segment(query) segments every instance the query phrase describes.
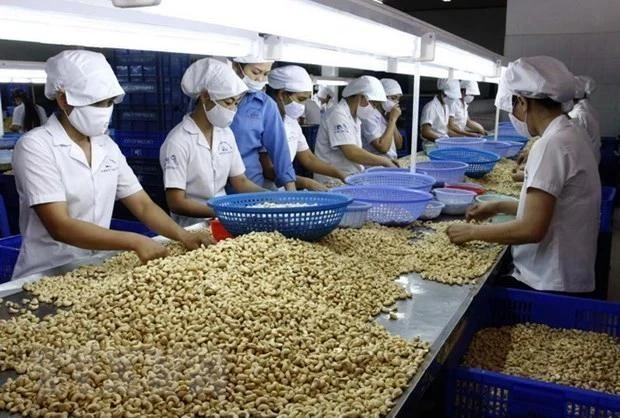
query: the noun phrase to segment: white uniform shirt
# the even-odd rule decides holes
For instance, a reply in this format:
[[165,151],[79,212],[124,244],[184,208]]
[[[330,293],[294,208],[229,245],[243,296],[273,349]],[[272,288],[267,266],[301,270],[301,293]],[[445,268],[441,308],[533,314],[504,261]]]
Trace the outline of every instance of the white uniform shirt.
[[556,198],[555,208],[547,234],[541,242],[534,244],[512,246],[512,252],[515,268],[514,276],[536,290],[575,292],[589,292],[594,290],[594,270],[599,224],[601,197],[601,186],[596,162],[589,148],[584,130],[573,125],[566,116],[560,116],[553,120],[541,137],[531,148],[525,170],[525,179],[521,194],[517,217],[523,217],[527,189],[531,187],[547,192]]
[[423,108],[420,119],[420,128],[425,124],[430,124],[432,129],[439,135],[443,137],[448,136],[448,124],[451,113],[450,106],[446,103],[442,104],[436,95],[434,99],[427,103]]
[[397,159],[396,145],[393,139],[389,150],[385,153],[379,152],[372,144],[383,135],[387,128],[387,122],[384,116],[375,108],[373,108],[371,117],[361,119],[361,131],[363,148],[376,155],[380,155],[392,159]]
[[[346,176],[359,173],[364,170],[364,166],[348,160],[340,148],[340,146],[347,145],[353,145],[362,148],[361,131],[361,123],[360,119],[352,116],[350,109],[346,100],[342,99],[337,105],[328,110],[321,122],[316,140],[315,153],[317,157],[342,171]],[[314,173],[314,177],[317,181],[324,182],[328,182],[334,179],[330,177]]]
[[452,103],[451,110],[451,115],[454,121],[458,128],[464,131],[467,129],[467,122],[469,118],[468,111],[468,104],[461,99],[456,100]]
[[285,115],[283,122],[287,139],[288,145],[291,158],[291,163],[295,158],[297,153],[305,151],[309,149],[307,141],[297,120]]
[[[160,150],[160,162],[163,171],[164,185],[166,189],[170,188],[184,190],[188,198],[204,203],[213,197],[225,195],[225,187],[229,178],[244,174],[245,167],[237,146],[232,129],[213,127],[212,147],[190,116],[186,115],[180,123],[169,133]],[[173,213],[172,218],[182,226],[187,226],[203,221],[200,219],[178,215]]]
[[[14,125],[20,126],[23,130],[25,114],[25,107],[23,103],[14,108],[11,124]],[[40,121],[40,125],[44,125],[48,119],[45,112],[44,108],[39,105],[35,105]]]
[[599,122],[590,110],[587,105],[583,103],[583,100],[575,104],[569,115],[572,120],[573,120],[587,132],[590,140],[589,143],[595,156],[597,162],[601,161],[600,160],[601,136]]
[[322,113],[321,106],[313,99],[305,101],[305,105],[304,122],[307,125],[319,125],[321,121]]
[[13,156],[13,165],[20,202],[20,230],[23,242],[13,274],[14,278],[27,276],[73,262],[80,258],[93,255],[92,251],[77,248],[54,240],[43,225],[32,206],[55,202],[65,202],[72,218],[109,228],[115,200],[126,198],[143,189],[115,142],[107,135],[91,138],[91,165],[89,166],[83,151],[68,135],[56,117],[52,116],[46,124],[25,134],[16,145]]

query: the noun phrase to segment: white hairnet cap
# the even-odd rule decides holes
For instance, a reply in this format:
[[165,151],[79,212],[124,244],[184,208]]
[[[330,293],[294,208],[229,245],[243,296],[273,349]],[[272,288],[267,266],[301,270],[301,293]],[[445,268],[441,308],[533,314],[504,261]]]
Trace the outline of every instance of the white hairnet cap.
[[332,98],[336,98],[336,94],[333,88],[326,86],[320,86],[317,93],[317,97],[321,98],[322,99],[327,99],[327,96],[330,96]]
[[313,87],[313,83],[311,78],[305,69],[296,65],[290,65],[277,68],[273,70],[269,73],[268,80],[269,86],[277,90],[284,90],[290,92],[312,92]]
[[582,99],[585,97],[586,93],[585,91],[586,87],[586,80],[580,76],[576,76],[575,79],[575,92],[574,99]]
[[460,87],[461,89],[465,89],[465,94],[468,95],[475,96],[480,95],[480,92],[478,84],[476,81],[468,80],[463,80],[461,81],[460,82]]
[[546,56],[524,57],[510,63],[501,80],[495,103],[497,107],[508,112],[512,112],[512,95],[536,99],[549,98],[559,103],[567,103],[573,99],[575,92],[575,77],[562,62],[554,58]]
[[459,81],[454,79],[437,79],[437,89],[443,91],[449,98],[456,99],[461,99],[460,85]]
[[274,61],[269,59],[266,59],[262,54],[260,55],[253,54],[242,57],[237,57],[233,59],[234,62],[244,64],[256,64],[265,63],[270,64],[274,63]]
[[93,104],[103,100],[114,98],[114,103],[121,103],[125,94],[112,69],[102,54],[97,52],[82,50],[66,50],[48,59],[45,66],[47,77],[45,87],[45,95],[49,100],[54,100],[58,91],[64,91],[69,105],[74,106],[84,106]]
[[401,87],[397,81],[393,79],[388,78],[384,78],[380,80],[385,92],[386,96],[402,95],[403,93]]
[[588,97],[589,96],[596,90],[596,81],[592,78],[588,76],[581,75],[576,77],[584,83],[584,87],[585,93]]
[[211,58],[204,58],[192,63],[185,72],[182,79],[181,84],[182,91],[187,95],[194,98],[201,94],[202,92],[207,91],[212,100],[220,100],[237,96],[247,91],[247,86],[228,65],[218,60]]
[[384,89],[380,81],[376,78],[372,76],[362,76],[351,81],[343,90],[343,97],[348,97],[356,95],[365,95],[369,101],[376,101],[385,102],[387,99]]

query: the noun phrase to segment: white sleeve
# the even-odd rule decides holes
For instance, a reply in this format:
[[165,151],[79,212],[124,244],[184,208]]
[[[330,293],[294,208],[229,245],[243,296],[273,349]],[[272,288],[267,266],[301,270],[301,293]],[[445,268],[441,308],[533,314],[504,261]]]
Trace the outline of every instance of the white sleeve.
[[40,120],[40,125],[42,125],[46,123],[48,119],[45,111],[43,107],[39,105],[37,105],[37,109]]
[[362,139],[365,144],[371,144],[381,137],[385,131],[375,118],[370,119],[366,119],[362,120]]
[[129,166],[125,157],[117,146],[117,150],[119,161],[119,172],[115,200],[120,200],[130,196],[142,190],[142,187],[138,179],[130,166]]
[[432,102],[428,102],[424,107],[421,113],[420,120],[420,126],[424,125],[425,124],[430,124],[432,128],[433,126],[433,121],[437,119],[437,116],[435,111],[434,110],[434,106],[432,106]]
[[183,142],[174,137],[168,137],[165,141],[160,151],[160,163],[163,173],[164,189],[172,188],[186,190],[187,186],[189,156],[189,150],[184,146]]
[[307,141],[303,133],[299,135],[297,143],[297,147],[296,151],[297,153],[309,150],[309,145],[308,147]]
[[237,146],[236,141],[234,138],[231,142],[233,150],[233,153],[229,177],[234,177],[242,175],[245,173],[245,167],[244,163]]
[[569,177],[569,163],[566,154],[562,152],[561,148],[552,143],[557,141],[549,141],[543,144],[536,143],[530,153],[526,167],[525,187],[538,189],[550,194],[557,198],[560,194]]
[[29,207],[41,204],[56,202],[66,202],[66,196],[61,174],[54,157],[54,155],[48,144],[44,141],[30,137],[26,137],[18,141],[14,150],[12,164],[16,181],[25,195]]
[[329,140],[330,146],[333,148],[345,145],[359,145],[357,133],[357,127],[352,124],[351,121],[337,114],[332,114],[330,118],[326,120]]
[[21,105],[15,107],[13,112],[11,124],[12,125],[23,127],[25,112],[25,107]]

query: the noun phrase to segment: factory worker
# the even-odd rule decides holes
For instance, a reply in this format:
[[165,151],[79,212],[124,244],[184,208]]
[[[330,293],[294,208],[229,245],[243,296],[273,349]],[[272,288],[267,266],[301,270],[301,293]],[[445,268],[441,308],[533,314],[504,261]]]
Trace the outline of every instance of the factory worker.
[[477,122],[470,119],[468,109],[471,102],[473,102],[475,96],[480,95],[479,87],[477,82],[469,80],[463,80],[460,82],[461,96],[458,100],[453,101],[451,111],[452,115],[449,121],[449,129],[459,136],[463,136],[478,137],[487,134],[486,130]]
[[509,284],[538,290],[582,293],[594,291],[594,273],[601,198],[601,188],[596,161],[590,149],[586,132],[571,122],[562,110],[562,104],[573,98],[575,90],[575,79],[562,62],[550,57],[538,56],[519,59],[510,63],[500,83],[500,92],[507,92],[496,97],[496,106],[508,112],[517,131],[524,136],[540,136],[531,149],[525,169],[525,178],[519,202],[497,202],[474,205],[467,214],[468,219],[483,220],[500,213],[516,215],[516,220],[501,224],[481,225],[465,224],[453,225],[447,231],[451,241],[458,244],[476,240],[512,245],[514,267]]
[[337,94],[332,87],[325,86],[320,86],[317,93],[312,96],[311,100],[307,100],[305,103],[304,123],[308,125],[316,125],[320,124],[321,118],[325,113],[327,109],[328,109],[335,105],[337,101]]
[[438,79],[437,84],[438,94],[429,102],[424,107],[421,113],[420,120],[421,135],[423,140],[432,141],[442,137],[455,136],[455,133],[449,130],[449,119],[452,114],[452,105],[453,101],[460,99],[461,96],[459,80]]
[[205,58],[193,63],[186,71],[181,82],[181,88],[185,94],[195,100],[196,106],[177,126],[170,131],[160,150],[160,163],[162,167],[166,199],[172,218],[184,227],[195,224],[206,218],[215,216],[214,212],[206,203],[210,198],[225,195],[225,187],[228,181],[237,193],[265,191],[249,180],[244,174],[245,168],[232,131],[229,127],[235,115],[237,104],[248,88],[230,67],[215,59]]
[[401,114],[399,103],[402,93],[402,89],[396,80],[385,78],[381,80],[387,100],[384,102],[378,102],[372,101],[371,106],[359,109],[358,114],[362,122],[361,129],[363,147],[371,153],[389,158],[393,160],[397,159],[397,150],[402,147],[403,139],[398,130],[396,123]]
[[568,114],[570,118],[587,132],[589,137],[591,148],[598,163],[600,160],[600,155],[601,139],[600,128],[598,119],[593,111],[593,108],[590,104],[586,92],[586,86],[589,84],[591,90],[593,84],[593,80],[582,76],[575,77],[576,84],[576,88],[574,100],[574,107]]
[[[292,160],[297,159],[303,168],[313,173],[318,173],[344,181],[346,175],[335,167],[317,158],[309,148],[298,120],[303,115],[305,102],[310,100],[313,84],[312,80],[304,68],[292,65],[274,69],[269,75],[268,93],[276,102],[283,119],[289,148],[289,152]],[[305,189],[323,191],[327,190],[324,185],[312,179],[297,175],[296,185],[298,189]]]
[[14,101],[15,107],[13,111],[10,130],[14,132],[26,132],[47,122],[47,116],[45,111],[42,106],[34,103],[23,90],[19,89],[12,92],[12,97]]
[[[259,154],[264,148],[273,163],[277,185],[291,191],[295,190],[296,175],[289,155],[288,144],[281,116],[276,103],[263,90],[266,86],[273,62],[259,56],[248,56],[234,59],[233,68],[239,77],[243,79],[249,90],[244,96],[238,106],[236,115],[231,126],[233,132],[246,169],[246,176],[257,185],[263,185],[265,180]],[[234,192],[233,188],[228,188],[227,192]]]
[[115,103],[120,103],[125,94],[103,54],[82,50],[68,50],[48,59],[45,67],[47,75],[45,94],[51,100],[55,100],[59,108],[58,116],[52,115],[46,124],[25,134],[15,146],[13,164],[20,201],[20,230],[23,240],[13,277],[22,277],[42,272],[93,255],[92,250],[134,250],[143,262],[167,255],[165,247],[150,238],[134,233],[109,230],[115,200],[119,200],[142,222],[152,230],[171,239],[180,241],[191,250],[209,242],[204,234],[193,235],[181,228],[156,205],[144,191],[115,142],[105,134]]
[[[379,80],[371,76],[363,76],[351,81],[343,91],[343,99],[335,106],[328,110],[322,121],[317,135],[315,151],[318,158],[322,159],[343,172],[346,176],[362,172],[366,166],[398,167],[395,163],[387,157],[375,155],[362,148],[361,131],[361,122],[359,118],[360,108],[370,108],[370,101],[385,102],[387,99],[382,85]],[[315,180],[325,183],[329,183],[331,178],[320,174],[315,174]]]

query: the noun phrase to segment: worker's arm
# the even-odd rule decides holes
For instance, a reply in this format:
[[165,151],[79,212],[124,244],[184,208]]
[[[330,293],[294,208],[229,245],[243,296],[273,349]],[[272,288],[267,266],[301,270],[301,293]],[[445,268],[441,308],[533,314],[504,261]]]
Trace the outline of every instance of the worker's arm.
[[202,245],[209,245],[211,241],[206,234],[191,234],[177,224],[156,204],[151,199],[143,190],[140,191],[120,200],[139,221],[143,223],[153,231],[172,240],[179,241],[187,248],[191,250],[197,249]]
[[432,125],[430,124],[423,124],[421,130],[421,134],[423,138],[428,140],[430,141],[434,141],[442,136],[432,129]]
[[[332,177],[339,179],[344,182],[346,175],[335,167],[323,161],[317,157],[311,150],[307,149],[308,150],[302,151],[297,153],[296,157],[299,162],[306,169],[313,173],[320,174],[327,176]],[[299,175],[297,178],[299,184]]]
[[460,244],[476,240],[508,245],[519,245],[537,243],[543,240],[547,233],[554,211],[556,198],[552,195],[539,189],[529,188],[526,195],[523,216],[511,222],[501,224],[487,225],[457,224],[448,228],[447,233],[453,243]]
[[382,135],[371,142],[372,146],[379,152],[384,154],[388,152],[390,149],[394,140],[394,137],[397,131],[396,123],[401,114],[401,110],[398,105],[394,105],[392,109],[389,114],[387,122],[387,126]]
[[362,148],[355,145],[342,145],[338,148],[340,148],[346,158],[355,163],[367,166],[399,167],[394,162],[388,158],[376,155],[371,153],[367,151]]
[[286,134],[280,113],[274,101],[269,99],[265,101],[264,114],[264,131],[262,135],[262,142],[270,157],[274,167],[276,178],[276,184],[279,186],[284,186],[287,191],[295,191],[296,172],[295,173],[290,156]]
[[297,176],[296,185],[297,189],[300,190],[304,189],[314,191],[326,191],[329,189],[324,185],[315,180],[305,177],[301,176]]
[[468,129],[472,132],[477,133],[483,135],[487,135],[487,132],[481,124],[477,122],[470,119],[468,119],[466,125]]
[[402,149],[403,145],[403,138],[401,134],[398,129],[395,129],[394,138],[394,142],[397,150],[398,150]]
[[166,195],[166,202],[171,212],[172,212],[178,215],[197,218],[204,218],[215,217],[215,214],[212,208],[205,204],[190,198],[186,194],[185,190],[173,188],[168,188],[165,193]]
[[265,192],[268,190],[257,185],[246,177],[244,173],[240,175],[232,177],[230,177],[229,181],[232,187],[239,193]]
[[461,130],[455,122],[453,117],[449,118],[448,128],[449,136],[454,136],[461,137],[465,136],[470,137],[475,137],[479,136],[479,135],[463,130]]
[[276,176],[272,161],[268,154],[265,152],[259,152],[259,160],[261,164],[263,172],[263,177],[268,180],[275,182],[275,178]]

